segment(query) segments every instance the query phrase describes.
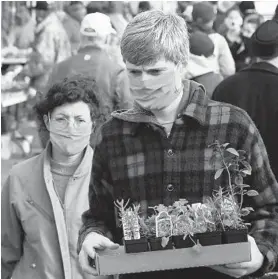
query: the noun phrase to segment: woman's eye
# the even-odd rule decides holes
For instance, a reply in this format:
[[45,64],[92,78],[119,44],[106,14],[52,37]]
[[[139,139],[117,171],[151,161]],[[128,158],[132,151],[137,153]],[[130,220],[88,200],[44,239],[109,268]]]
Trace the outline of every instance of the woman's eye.
[[78,119],[78,122],[83,123],[87,122],[83,119]]

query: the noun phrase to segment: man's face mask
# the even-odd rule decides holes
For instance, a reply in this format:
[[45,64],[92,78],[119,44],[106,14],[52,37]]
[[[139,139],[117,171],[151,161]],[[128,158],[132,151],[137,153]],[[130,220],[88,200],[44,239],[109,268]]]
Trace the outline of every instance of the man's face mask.
[[131,64],[127,62],[128,73],[130,85],[130,90],[133,97],[138,104],[142,107],[147,110],[160,110],[165,108],[168,106],[181,94],[182,82],[181,66],[174,65],[174,63],[170,62],[165,62],[163,65],[159,62],[152,66],[140,67],[133,68],[128,66]]
[[50,140],[52,144],[56,149],[60,150],[61,153],[65,155],[74,155],[79,153],[83,151],[89,143],[92,130],[92,122],[90,121],[78,120],[70,121],[65,117],[51,117],[49,113],[48,118],[48,123],[49,123],[48,127],[50,134]]

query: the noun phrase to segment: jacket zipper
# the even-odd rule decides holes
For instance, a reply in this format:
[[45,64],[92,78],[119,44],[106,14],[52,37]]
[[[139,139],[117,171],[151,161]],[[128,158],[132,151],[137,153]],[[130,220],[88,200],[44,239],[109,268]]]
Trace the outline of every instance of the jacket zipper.
[[43,216],[47,218],[50,222],[54,223],[54,219],[43,209],[35,202],[33,200],[29,199],[28,198],[27,202],[40,212]]

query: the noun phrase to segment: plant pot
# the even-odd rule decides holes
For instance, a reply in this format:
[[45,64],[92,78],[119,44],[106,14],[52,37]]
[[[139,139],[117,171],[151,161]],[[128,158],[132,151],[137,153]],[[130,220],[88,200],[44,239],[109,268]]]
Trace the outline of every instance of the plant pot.
[[222,233],[219,231],[212,231],[214,232],[196,233],[195,235],[196,242],[198,238],[200,244],[203,246],[218,245],[222,244]]
[[247,228],[243,228],[245,229],[235,229],[227,230],[222,232],[222,243],[225,244],[234,243],[243,242],[247,242],[248,240],[248,232]]
[[177,235],[179,236],[172,236],[173,242],[176,249],[183,248],[189,248],[194,246],[195,245],[191,238],[188,235],[184,240],[183,237],[185,236],[181,235]]
[[161,243],[162,239],[161,237],[152,237],[154,238],[149,238],[150,248],[151,251],[164,250],[173,249],[172,239],[170,236],[168,243],[165,247],[162,247]]
[[147,252],[149,249],[148,244],[148,240],[145,238],[141,238],[139,239],[127,240],[123,240],[124,245],[126,254],[127,253],[134,253]]

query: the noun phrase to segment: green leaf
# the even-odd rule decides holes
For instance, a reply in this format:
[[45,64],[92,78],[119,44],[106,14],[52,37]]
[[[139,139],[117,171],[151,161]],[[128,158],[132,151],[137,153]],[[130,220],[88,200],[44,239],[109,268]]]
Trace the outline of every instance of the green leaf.
[[227,149],[226,150],[226,151],[236,156],[239,156],[239,153],[233,148],[229,148]]
[[241,161],[241,162],[244,166],[245,168],[251,171],[252,171],[252,168],[250,164],[246,161]]
[[241,184],[240,187],[243,188],[249,188],[251,186],[246,184]]
[[239,175],[237,175],[235,179],[235,184],[238,185],[242,185],[243,181],[243,177]]
[[251,170],[245,169],[240,171],[242,172],[240,173],[248,174],[246,175],[251,175]]
[[249,211],[253,211],[255,210],[251,207],[246,207],[243,209],[248,209]]
[[249,190],[248,192],[247,190],[247,195],[251,197],[259,195],[259,193],[255,190]]
[[246,216],[249,215],[250,211],[248,208],[242,208],[240,212],[242,216]]
[[220,168],[222,169],[218,169],[215,174],[214,178],[215,180],[219,178],[220,177],[222,173],[225,168]]

